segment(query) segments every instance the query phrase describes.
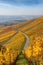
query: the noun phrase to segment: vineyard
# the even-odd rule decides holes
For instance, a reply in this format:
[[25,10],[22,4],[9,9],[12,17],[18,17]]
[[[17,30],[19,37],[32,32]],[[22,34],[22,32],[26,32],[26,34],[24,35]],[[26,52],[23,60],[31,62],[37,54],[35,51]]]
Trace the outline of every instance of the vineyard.
[[[14,24],[9,26],[5,26],[1,28],[0,29],[0,65],[43,65],[43,17],[40,17],[35,19],[29,20],[27,20],[23,22],[17,23],[19,24]],[[26,48],[24,50],[25,44],[28,44]],[[30,40],[27,40],[27,36],[29,39]]]

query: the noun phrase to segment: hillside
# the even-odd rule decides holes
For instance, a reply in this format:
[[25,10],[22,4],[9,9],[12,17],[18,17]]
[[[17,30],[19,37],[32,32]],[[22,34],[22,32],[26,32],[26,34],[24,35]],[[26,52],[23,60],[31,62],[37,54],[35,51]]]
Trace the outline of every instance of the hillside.
[[[40,65],[42,64],[43,65],[43,61],[42,63],[43,59],[43,16],[41,17],[29,20],[26,20],[22,22],[19,22],[19,23],[7,26],[0,27],[0,65],[2,65],[4,63],[6,65],[11,65],[11,64],[16,62],[17,61],[16,65],[20,65],[18,62],[20,61],[21,64],[21,62],[24,63],[26,63],[28,65],[28,61],[29,63],[29,65],[37,65],[35,64]],[[23,62],[22,62],[23,61],[18,60],[20,54],[21,55],[23,56],[24,55],[23,59],[22,57],[21,60],[24,59]],[[28,40],[26,39],[29,38]],[[25,47],[26,45],[26,49]],[[26,64],[22,64],[24,65]]]
[[[42,32],[43,30],[43,16],[32,20],[28,20],[15,25],[12,25],[12,29],[13,27],[14,29],[19,31],[19,30],[27,34],[29,34],[39,32],[39,31]],[[36,30],[36,31],[35,32],[35,30]],[[40,30],[41,30],[42,31],[40,31]]]

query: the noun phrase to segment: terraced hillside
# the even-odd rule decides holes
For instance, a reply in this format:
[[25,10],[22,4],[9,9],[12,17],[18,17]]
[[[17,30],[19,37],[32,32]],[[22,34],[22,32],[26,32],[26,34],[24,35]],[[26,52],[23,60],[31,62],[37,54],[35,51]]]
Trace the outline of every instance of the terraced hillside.
[[13,30],[12,31],[8,31],[7,33],[7,31],[2,34],[1,32],[0,38],[0,42],[2,42],[9,38],[10,37],[11,37],[17,32]]
[[[30,21],[25,21],[25,23],[23,21],[22,24],[21,23],[20,24],[18,24],[19,26],[16,28],[16,27],[13,27],[15,29],[19,31],[19,30],[23,32],[30,38],[30,45],[28,45],[28,47],[26,48],[26,50],[24,50],[24,54],[28,60],[30,64],[30,65],[33,64],[33,65],[41,65],[42,64],[43,65],[43,17],[37,18],[38,19],[30,20]],[[21,25],[20,24],[21,24]],[[14,25],[13,25],[14,26]]]
[[[8,32],[6,32],[4,34],[3,33],[0,35],[1,37],[0,39],[1,41],[0,41],[0,45],[2,45],[2,47],[0,48],[0,50],[2,50],[2,51],[0,51],[0,55],[2,58],[0,58],[0,65],[2,63],[3,64],[3,62],[10,64],[10,56],[11,56],[11,62],[13,62],[16,58],[18,56],[18,54],[20,54],[21,50],[22,50],[25,44],[26,39],[25,36],[21,32],[17,32],[13,30],[13,31],[8,31]],[[3,56],[5,60],[3,60]],[[4,52],[4,50],[6,51]],[[4,55],[3,52],[4,52]],[[10,54],[10,56],[9,55]],[[2,62],[1,61],[2,60]],[[16,32],[16,33],[15,32]],[[12,56],[11,55],[12,55]],[[13,57],[13,58],[12,58]]]
[[[43,65],[43,16],[32,20],[27,20],[23,22],[16,24],[14,24],[10,26],[5,26],[1,28],[0,29],[0,65],[4,65],[2,64],[9,65],[15,65],[13,64],[18,65]],[[28,38],[30,39],[27,39]]]
[[31,20],[28,21],[28,20],[18,24],[14,25],[12,25],[13,28],[17,30],[19,30],[25,32],[29,31],[33,29],[34,30],[33,28],[37,27],[38,28],[37,26],[42,25],[43,25],[43,17],[39,17],[41,18],[38,18]]

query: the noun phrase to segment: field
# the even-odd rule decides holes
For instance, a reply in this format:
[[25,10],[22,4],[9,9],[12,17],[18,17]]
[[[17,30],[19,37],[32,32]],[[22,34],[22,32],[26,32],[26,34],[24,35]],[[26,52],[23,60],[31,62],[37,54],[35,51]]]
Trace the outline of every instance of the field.
[[9,26],[5,26],[1,28],[0,29],[0,65],[43,65],[43,16],[35,19],[29,20],[27,20],[23,22],[17,23],[19,24],[14,24]]

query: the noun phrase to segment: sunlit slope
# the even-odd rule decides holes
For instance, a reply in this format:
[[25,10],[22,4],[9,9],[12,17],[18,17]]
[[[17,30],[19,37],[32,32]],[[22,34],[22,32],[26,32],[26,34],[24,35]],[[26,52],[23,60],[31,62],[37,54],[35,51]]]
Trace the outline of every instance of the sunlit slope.
[[43,33],[43,22],[42,22],[37,25],[26,30],[25,33],[30,36],[31,35],[33,34],[34,36],[34,34],[39,32],[42,33]]
[[7,26],[0,28],[0,42],[2,42],[3,40],[3,43],[5,39],[6,40],[12,36],[18,31],[21,31],[25,33],[29,36],[29,35],[34,34],[38,32],[43,32],[43,17],[41,17],[31,20],[27,20],[23,22],[21,22],[17,24],[9,26]]
[[17,30],[23,31],[24,32],[30,28],[35,26],[41,23],[42,21],[43,23],[43,17],[41,17],[31,20],[27,20],[18,24],[14,25],[12,25],[13,28]]
[[[17,58],[18,55],[20,54],[25,44],[26,40],[25,36],[21,32],[18,32],[15,36],[14,35],[12,39],[9,40],[4,46],[8,49],[8,52],[7,53],[9,52],[10,54],[12,54],[11,58],[14,58],[11,60],[11,63],[12,61],[15,61],[16,58]],[[8,55],[6,55],[6,53],[5,53],[6,60],[7,62],[10,63],[10,59],[9,58],[10,56],[8,57]],[[11,51],[11,52],[10,52]],[[7,57],[6,56],[7,56]],[[8,57],[8,58],[7,57]],[[9,60],[8,60],[9,59]]]
[[[20,54],[25,44],[26,40],[25,36],[22,34],[23,33],[18,31],[14,36],[13,34],[13,37],[9,39],[6,43],[4,43],[2,48],[0,49],[3,49],[3,54],[1,50],[0,52],[0,56],[1,58],[2,57],[1,59],[0,57],[0,62],[0,64],[2,59],[2,64],[4,62],[10,64],[10,60],[11,62],[11,63],[15,61],[16,57]],[[4,57],[5,60],[3,60],[3,58]],[[10,32],[12,32],[11,30]],[[3,48],[4,46],[4,50]],[[4,51],[5,49],[5,53]],[[10,34],[9,33],[9,35],[10,35]],[[6,34],[6,36],[7,36],[7,35]],[[3,36],[2,35],[2,37],[3,37]]]
[[[41,65],[42,64],[43,65],[43,16],[42,18],[38,18],[39,21],[36,21],[36,23],[40,21],[40,23],[38,23],[38,24],[34,26],[29,28],[30,29],[25,30],[25,32],[28,36],[30,39],[30,43],[26,49],[25,51],[24,49],[24,54],[27,59],[28,59],[29,63],[32,62],[31,65],[33,62],[34,65],[38,64],[36,65]],[[34,24],[33,23],[33,25],[34,25]]]
[[[30,62],[32,61],[33,62],[33,57],[34,57],[35,62],[38,60],[39,61],[38,59],[40,59],[41,58],[41,60],[43,61],[43,59],[42,59],[42,54],[43,54],[43,17],[40,17],[32,20],[28,20],[23,22],[9,26],[5,26],[6,27],[0,28],[0,44],[2,44],[2,48],[0,49],[1,51],[0,51],[0,64],[1,62],[10,63],[11,62],[11,63],[14,62],[14,61],[20,53],[25,45],[26,41],[25,35],[23,35],[25,33],[29,37],[30,40],[29,41],[30,42],[30,45],[26,48],[26,50],[24,50],[24,54],[26,58],[27,58],[28,60],[32,60]],[[26,59],[23,60],[23,63],[26,61],[26,63],[27,63],[27,60]],[[3,57],[4,57],[4,60],[3,60]],[[17,64],[18,64],[18,61],[17,61]],[[4,50],[3,47],[4,47]],[[21,32],[21,31],[23,31]],[[8,40],[6,41],[6,40]],[[21,60],[20,61],[21,62]],[[19,57],[20,58],[20,57]],[[41,61],[40,61],[41,62]],[[28,64],[27,64],[28,65]],[[31,64],[32,65],[32,64]],[[38,65],[38,64],[37,64]]]
[[[41,64],[40,65],[42,64],[43,65],[43,29],[41,28],[38,29],[38,27],[33,33],[33,30],[31,34],[28,34],[30,39],[30,45],[28,45],[28,46],[24,52],[24,54],[28,60],[33,62],[33,60],[35,64],[35,61],[37,65]],[[39,60],[39,64],[37,64],[38,62]]]
[[12,25],[12,28],[17,29],[21,28],[28,24],[29,24],[34,21],[34,19],[32,20],[27,20],[14,25]]
[[41,18],[37,19],[33,20],[34,21],[18,29],[24,32],[33,27],[33,29],[36,25],[39,26],[37,25],[43,22],[43,19],[39,19]]
[[20,32],[19,32],[9,40],[4,46],[7,48],[11,49],[15,49],[16,51],[16,49],[20,50],[24,44],[26,39],[24,35]]
[[11,26],[3,26],[5,27],[1,27],[0,30],[0,34],[7,31],[13,30]]
[[4,44],[9,40],[16,34],[17,34],[17,31],[12,29],[12,27],[10,26],[5,26],[1,28],[0,29],[0,44],[3,45]]
[[0,42],[4,41],[5,40],[16,33],[17,32],[13,30],[13,31],[6,32],[0,35]]

